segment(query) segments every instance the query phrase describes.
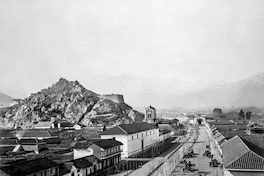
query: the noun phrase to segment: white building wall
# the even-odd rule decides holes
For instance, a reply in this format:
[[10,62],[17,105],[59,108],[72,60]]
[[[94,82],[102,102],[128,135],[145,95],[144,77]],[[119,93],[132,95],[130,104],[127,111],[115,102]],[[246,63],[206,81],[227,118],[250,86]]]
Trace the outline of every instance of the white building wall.
[[[114,138],[115,136],[115,140],[119,141],[123,143],[123,153],[122,151],[121,156],[122,158],[126,158],[129,156],[138,152],[142,151],[142,146],[141,142],[143,139],[144,149],[145,149],[149,148],[157,142],[159,141],[159,129],[153,129],[151,130],[145,131],[128,135],[101,135],[102,140],[103,139],[107,139]],[[133,139],[132,141],[132,137],[133,135]],[[146,134],[147,131],[147,136]],[[143,133],[143,138],[142,136]]]
[[128,140],[128,136],[126,135],[101,135],[101,139],[111,139],[116,138],[114,139],[124,144],[123,145],[122,148],[121,146],[122,150],[123,150],[121,154],[121,158],[125,158],[128,157],[128,142],[127,142]]
[[74,154],[74,160],[80,158],[87,156],[89,156],[93,155],[93,149],[89,148],[85,149],[75,149],[73,150]]

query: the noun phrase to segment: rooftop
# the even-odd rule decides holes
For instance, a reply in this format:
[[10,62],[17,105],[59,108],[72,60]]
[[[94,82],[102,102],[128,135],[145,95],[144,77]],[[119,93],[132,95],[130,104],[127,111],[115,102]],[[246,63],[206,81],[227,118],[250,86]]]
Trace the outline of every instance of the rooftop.
[[17,139],[0,139],[0,145],[5,145],[7,146],[10,145],[8,146],[13,145],[17,145],[18,143]]
[[113,128],[107,130],[102,132],[101,135],[111,135],[120,134],[125,135],[137,133],[144,131],[155,129],[157,128],[156,126],[149,124],[145,122],[141,123],[125,124],[118,125]]
[[223,158],[224,166],[229,169],[251,169],[264,170],[264,157],[263,159],[264,154],[264,150],[263,150],[247,141],[246,140],[239,137],[240,136],[236,136],[232,138],[225,142],[221,145],[223,153]]
[[51,127],[51,126],[53,122],[49,121],[40,121],[42,122],[38,122],[35,126],[34,124],[34,128],[39,127],[44,127],[48,128]]
[[89,161],[86,157],[82,157],[84,158],[81,158],[73,160],[73,165],[77,168],[85,168],[89,167],[93,165],[93,163],[89,162]]
[[50,133],[48,132],[50,131],[31,130],[21,130],[23,131],[18,131],[17,134],[18,138],[50,138],[52,137]]
[[0,134],[0,138],[16,138],[15,133],[10,131],[1,131]]
[[93,143],[100,147],[104,149],[106,149],[122,145],[124,144],[120,142],[113,139],[105,139],[98,141],[97,141]]
[[37,172],[41,171],[58,166],[58,164],[46,158],[40,158],[38,159],[32,160],[20,163],[13,165],[0,168],[1,170],[11,176],[23,176],[30,175]]
[[74,148],[77,149],[85,149],[89,147],[90,145],[94,144],[104,149],[112,148],[113,147],[122,145],[124,144],[120,142],[113,139],[98,139],[94,140],[89,140],[85,142],[79,142],[75,144]]
[[151,109],[155,110],[155,108],[150,105],[150,106],[145,109],[148,110],[146,109]]
[[41,141],[40,141],[37,139],[20,139],[19,142],[19,144],[24,145],[35,145],[41,143],[45,143]]

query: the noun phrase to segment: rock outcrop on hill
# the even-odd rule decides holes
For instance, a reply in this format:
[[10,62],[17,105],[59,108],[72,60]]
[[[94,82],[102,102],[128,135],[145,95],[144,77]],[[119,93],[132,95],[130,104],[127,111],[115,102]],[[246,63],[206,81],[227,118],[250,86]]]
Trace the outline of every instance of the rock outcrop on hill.
[[85,125],[100,124],[128,123],[136,121],[142,121],[144,115],[134,110],[130,106],[125,103],[117,103],[106,98],[85,88],[77,81],[68,81],[62,78],[57,83],[46,89],[44,89],[39,92],[33,94],[24,100],[22,104],[21,104],[6,108],[5,111],[0,113],[0,127],[5,128],[12,128],[17,127],[26,128],[30,128],[37,122],[42,120],[63,119],[76,123],[81,123]]

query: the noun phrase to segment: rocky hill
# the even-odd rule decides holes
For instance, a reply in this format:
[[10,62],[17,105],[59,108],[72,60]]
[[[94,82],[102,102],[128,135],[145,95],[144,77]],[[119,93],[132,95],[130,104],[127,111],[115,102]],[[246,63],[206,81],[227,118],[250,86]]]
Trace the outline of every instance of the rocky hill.
[[0,108],[3,107],[4,107],[8,106],[10,102],[13,98],[5,94],[0,92]]
[[11,128],[15,127],[30,128],[37,122],[41,120],[64,119],[76,123],[81,123],[85,125],[102,124],[129,123],[135,121],[141,121],[145,115],[134,110],[130,106],[125,103],[116,103],[98,94],[88,90],[81,85],[78,81],[71,81],[61,78],[57,83],[46,89],[44,89],[39,92],[33,94],[24,100],[21,104],[6,108],[4,112],[1,112],[0,117],[1,115],[0,127]]

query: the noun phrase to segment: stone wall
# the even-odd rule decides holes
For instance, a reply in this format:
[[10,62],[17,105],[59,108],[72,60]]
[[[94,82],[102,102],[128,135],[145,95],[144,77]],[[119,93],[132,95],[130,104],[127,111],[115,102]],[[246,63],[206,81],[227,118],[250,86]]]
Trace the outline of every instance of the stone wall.
[[125,103],[123,95],[117,94],[104,94],[106,95],[102,95],[102,97],[113,101],[117,103]]

